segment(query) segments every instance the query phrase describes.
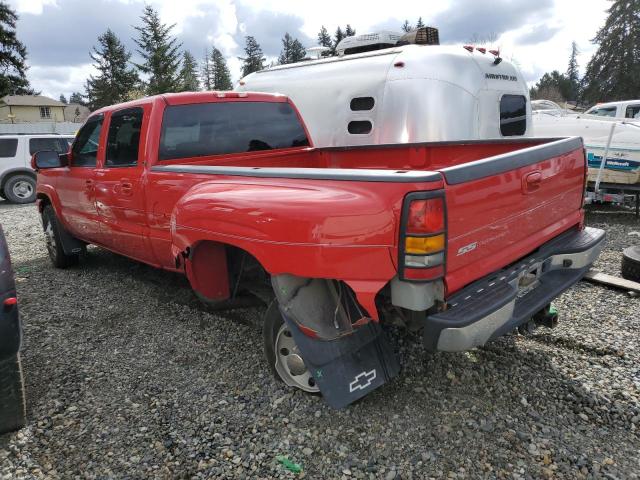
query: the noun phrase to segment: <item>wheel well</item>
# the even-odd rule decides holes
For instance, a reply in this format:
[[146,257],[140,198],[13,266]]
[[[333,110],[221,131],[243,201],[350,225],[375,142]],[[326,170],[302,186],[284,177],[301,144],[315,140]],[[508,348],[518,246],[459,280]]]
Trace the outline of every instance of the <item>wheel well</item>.
[[[182,255],[185,259],[185,270],[192,287],[199,295],[212,300],[225,300],[237,296],[240,289],[262,284],[268,284],[269,275],[257,259],[247,251],[233,245],[212,241],[201,241],[186,250]],[[176,264],[180,263],[178,258]]]
[[42,193],[38,193],[36,197],[37,204],[39,212],[42,213],[44,209],[47,205],[51,205],[52,203],[50,199],[47,195]]
[[34,172],[30,170],[15,170],[8,172],[4,175],[0,181],[0,190],[4,190],[5,185],[9,179],[17,175],[26,175],[32,177],[35,181],[36,177],[36,176]]

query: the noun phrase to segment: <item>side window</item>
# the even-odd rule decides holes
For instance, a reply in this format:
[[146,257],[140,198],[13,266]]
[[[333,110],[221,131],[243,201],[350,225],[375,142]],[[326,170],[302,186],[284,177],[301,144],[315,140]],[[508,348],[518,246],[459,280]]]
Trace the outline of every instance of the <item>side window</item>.
[[103,122],[103,116],[100,115],[88,120],[78,133],[72,149],[72,166],[89,167],[95,167],[96,165],[100,134]]
[[46,150],[49,151],[54,151],[60,154],[68,152],[69,148],[69,144],[64,138],[60,137],[53,137],[49,138],[33,138],[29,139],[29,150],[30,156],[37,152]]
[[616,115],[617,107],[604,107],[600,108],[597,108],[592,111],[589,112],[590,114],[600,116],[611,117],[615,117]]
[[135,166],[138,161],[138,156],[143,114],[143,108],[131,108],[112,113],[108,134],[105,167],[112,167]]
[[15,157],[17,151],[18,139],[0,139],[0,158],[4,158]]
[[625,117],[628,118],[639,119],[640,117],[640,105],[636,104],[638,105],[631,105],[627,106],[625,114]]
[[526,98],[521,95],[503,95],[500,101],[500,131],[503,136],[513,136],[524,135],[526,128]]

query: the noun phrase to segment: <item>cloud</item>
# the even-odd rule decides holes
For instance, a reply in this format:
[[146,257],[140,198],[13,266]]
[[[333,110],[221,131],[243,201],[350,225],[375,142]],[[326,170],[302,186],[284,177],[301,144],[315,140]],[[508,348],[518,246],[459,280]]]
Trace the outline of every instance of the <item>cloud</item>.
[[528,45],[535,44],[547,41],[554,37],[562,28],[558,26],[550,26],[544,23],[536,25],[519,35],[515,37],[515,41],[521,45]]
[[297,15],[265,10],[255,10],[255,6],[251,6],[244,4],[239,4],[237,8],[237,13],[239,24],[239,28],[234,40],[243,48],[245,43],[244,36],[249,35],[254,36],[267,57],[274,57],[279,55],[282,47],[282,38],[286,32],[298,39],[305,47],[313,45],[317,42],[305,34],[302,30],[304,19]]
[[465,42],[474,37],[482,39],[484,38],[497,37],[508,31],[517,29],[539,19],[551,17],[554,5],[553,0],[496,0],[492,2],[485,2],[474,0],[458,0],[450,5],[448,9],[435,15],[432,20],[424,18],[425,24],[437,26],[440,31],[440,38],[443,43],[450,43]]

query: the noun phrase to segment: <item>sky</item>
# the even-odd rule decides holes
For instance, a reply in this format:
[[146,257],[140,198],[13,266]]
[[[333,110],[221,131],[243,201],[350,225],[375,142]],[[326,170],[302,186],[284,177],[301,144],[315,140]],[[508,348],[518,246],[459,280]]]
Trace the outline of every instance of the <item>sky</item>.
[[[184,49],[188,50],[198,59],[202,58],[206,49],[215,46],[226,56],[234,81],[239,79],[245,35],[254,35],[270,62],[280,53],[282,36],[287,32],[301,41],[305,47],[317,45],[317,34],[323,24],[332,34],[339,25],[343,27],[348,23],[360,34],[388,29],[398,31],[406,18],[413,24],[420,16],[425,24],[439,28],[441,43],[462,45],[474,40],[492,40],[487,46],[500,48],[503,57],[517,63],[525,79],[532,85],[545,72],[555,70],[566,71],[572,40],[577,43],[580,53],[578,60],[582,72],[597,47],[590,42],[604,22],[610,0],[444,0],[437,3],[419,0],[393,2],[374,0],[325,0],[312,2],[304,0],[146,0],[159,11],[163,22],[176,25],[173,32]],[[144,5],[144,0],[8,0],[18,14],[17,36],[27,46],[29,70],[27,74],[32,86],[43,94],[57,99],[61,93],[68,97],[73,91],[83,91],[86,78],[95,73],[89,53],[100,35],[110,27],[133,54],[132,61],[138,57],[134,40]]]

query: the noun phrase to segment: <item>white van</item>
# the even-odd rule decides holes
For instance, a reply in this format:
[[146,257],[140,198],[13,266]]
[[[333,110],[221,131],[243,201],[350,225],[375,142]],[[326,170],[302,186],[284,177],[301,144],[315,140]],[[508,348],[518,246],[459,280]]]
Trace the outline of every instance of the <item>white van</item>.
[[527,84],[514,64],[501,57],[498,51],[468,45],[448,46],[418,43],[420,30],[403,36],[368,34],[342,40],[350,44],[345,48],[338,44],[338,50],[342,55],[278,66],[250,74],[239,81],[235,91],[280,93],[290,97],[303,117],[315,146],[319,147],[449,141],[522,137],[530,133],[531,111]]
[[35,201],[36,193],[36,176],[30,165],[31,156],[38,151],[45,150],[52,150],[62,153],[67,153],[74,137],[52,134],[48,135],[0,135],[0,197],[14,203],[24,204]]

